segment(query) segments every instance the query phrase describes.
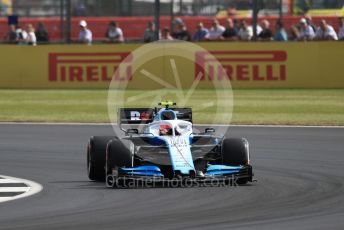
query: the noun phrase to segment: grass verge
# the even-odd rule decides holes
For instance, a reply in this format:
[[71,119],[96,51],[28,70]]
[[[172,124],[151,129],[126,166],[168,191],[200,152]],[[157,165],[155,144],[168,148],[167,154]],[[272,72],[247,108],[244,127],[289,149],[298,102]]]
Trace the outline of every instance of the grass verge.
[[[344,89],[319,89],[315,90],[303,89],[263,89],[259,90],[233,90],[234,102],[232,124],[262,124],[295,125],[344,125]],[[107,107],[107,90],[0,90],[0,121],[21,121],[44,122],[109,122]],[[215,100],[213,91],[207,90],[198,90],[188,103],[197,111],[200,101],[210,101]],[[215,109],[209,108],[199,113],[194,115],[194,123],[209,123],[216,112]],[[136,91],[133,90],[125,92],[125,97],[134,97],[142,94],[142,91]],[[142,107],[142,101],[138,99],[126,105]],[[217,123],[225,123],[220,121]]]

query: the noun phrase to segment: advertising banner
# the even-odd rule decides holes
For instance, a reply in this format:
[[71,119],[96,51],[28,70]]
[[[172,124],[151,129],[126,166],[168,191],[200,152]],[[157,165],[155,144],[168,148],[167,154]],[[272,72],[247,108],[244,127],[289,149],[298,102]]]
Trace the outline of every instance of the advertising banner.
[[[199,88],[212,88],[224,81],[230,82],[233,88],[344,88],[344,75],[341,69],[344,53],[344,42],[274,43],[209,42],[205,43],[197,43],[201,48],[197,50],[188,51],[185,42],[179,45],[187,51],[187,56],[172,53],[169,43],[148,45],[147,50],[161,46],[153,52],[159,52],[159,55],[135,51],[143,45],[137,44],[98,45],[91,46],[77,45],[59,45],[25,46],[2,45],[0,57],[1,64],[0,73],[0,88],[9,88],[66,89],[70,88],[95,89],[107,89],[111,81],[118,82],[119,88],[123,87],[131,89],[157,89],[177,84],[174,76],[179,75],[178,85],[183,88],[188,88],[197,81]],[[167,55],[163,55],[166,51]]]

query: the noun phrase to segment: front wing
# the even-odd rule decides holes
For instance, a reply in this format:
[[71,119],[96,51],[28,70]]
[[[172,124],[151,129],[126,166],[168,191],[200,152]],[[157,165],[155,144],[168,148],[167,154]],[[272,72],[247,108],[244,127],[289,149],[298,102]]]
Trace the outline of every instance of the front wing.
[[188,185],[192,186],[197,185],[212,185],[212,186],[228,184],[235,185],[243,181],[253,182],[253,178],[252,165],[238,166],[216,165],[211,165],[206,169],[205,173],[199,174],[190,172],[190,174],[177,174],[172,178],[166,178],[163,174],[158,166],[142,166],[131,168],[120,168],[113,171],[112,175],[107,175],[106,182],[108,187],[127,187],[128,182],[136,187],[141,185],[146,187],[151,185],[158,186],[179,186]]

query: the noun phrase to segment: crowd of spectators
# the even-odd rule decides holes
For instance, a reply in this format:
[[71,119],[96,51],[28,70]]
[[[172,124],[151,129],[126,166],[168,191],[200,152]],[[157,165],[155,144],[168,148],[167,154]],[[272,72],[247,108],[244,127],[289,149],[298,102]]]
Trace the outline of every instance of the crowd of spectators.
[[9,28],[7,33],[5,34],[4,39],[6,43],[13,44],[34,45],[38,44],[36,43],[41,43],[41,44],[50,42],[49,41],[49,36],[47,31],[45,28],[43,23],[38,23],[37,28],[36,30],[32,24],[27,24],[24,29],[18,25],[12,25],[14,24],[9,25]]
[[[201,41],[249,41],[253,40],[262,41],[309,41],[344,40],[344,18],[339,18],[339,28],[337,33],[325,20],[321,20],[316,26],[312,21],[310,17],[300,18],[299,24],[293,25],[286,31],[282,20],[277,20],[272,26],[268,20],[263,20],[256,26],[256,37],[254,37],[253,26],[248,24],[246,20],[239,20],[228,18],[223,26],[217,19],[212,19],[210,28],[206,28],[203,22],[197,23],[194,34],[190,34],[186,24],[181,19],[177,18],[173,23],[172,31],[167,27],[162,28],[158,36],[160,40],[179,40],[200,42]],[[24,29],[17,25],[9,25],[9,29],[4,38],[5,42],[11,44],[25,44],[29,45],[44,44],[49,43],[49,35],[43,23],[38,23],[36,30],[32,24],[27,24]],[[105,35],[104,43],[121,43],[125,42],[124,33],[116,21],[111,21],[108,25]],[[74,42],[91,45],[93,41],[92,31],[88,27],[87,23],[84,19],[79,22],[80,29],[77,41]],[[152,42],[157,40],[155,24],[149,21],[143,35],[143,42]]]
[[5,41],[11,44],[23,44],[36,45],[37,41],[37,37],[35,33],[35,31],[32,24],[27,24],[25,29],[23,29],[19,26],[11,25],[9,25],[9,29],[5,36]]
[[[192,36],[188,31],[187,27],[181,20],[177,20],[174,26],[175,30],[168,39],[173,40],[175,39],[189,41],[249,41],[253,40],[262,41],[310,41],[315,40],[319,41],[338,40],[344,40],[344,18],[339,18],[339,29],[337,34],[333,27],[326,22],[326,20],[321,20],[318,25],[313,24],[313,23],[310,17],[305,18],[301,18],[298,24],[291,26],[288,31],[285,28],[282,20],[275,21],[274,30],[268,20],[263,20],[258,24],[256,29],[257,37],[254,38],[253,26],[248,24],[246,20],[239,21],[228,18],[225,22],[224,26],[216,19],[213,20],[209,29],[205,28],[203,22],[198,23],[194,34]],[[166,39],[163,35],[160,39]]]

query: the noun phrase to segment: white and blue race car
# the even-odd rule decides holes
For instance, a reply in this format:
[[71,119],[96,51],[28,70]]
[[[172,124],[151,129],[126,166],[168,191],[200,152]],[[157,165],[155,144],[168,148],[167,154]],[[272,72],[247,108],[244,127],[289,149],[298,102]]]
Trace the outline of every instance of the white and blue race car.
[[[225,181],[234,181],[238,184],[245,184],[253,181],[252,165],[250,165],[249,144],[245,138],[227,138],[215,135],[215,130],[207,127],[204,132],[194,133],[193,129],[191,108],[175,108],[176,103],[168,102],[158,103],[163,108],[127,108],[119,109],[119,126],[125,133],[125,137],[107,136],[94,136],[90,138],[87,150],[87,166],[89,179],[97,181],[105,181],[115,187],[118,182],[117,178],[126,179],[158,179],[162,181],[177,179],[191,179],[198,182],[219,179]],[[145,125],[141,132],[137,129],[124,129],[123,125]]]

